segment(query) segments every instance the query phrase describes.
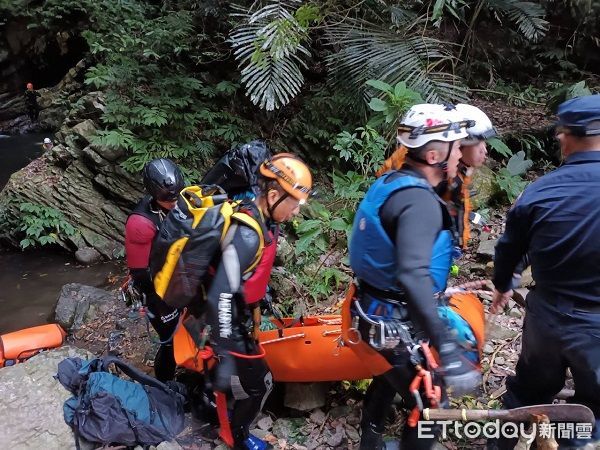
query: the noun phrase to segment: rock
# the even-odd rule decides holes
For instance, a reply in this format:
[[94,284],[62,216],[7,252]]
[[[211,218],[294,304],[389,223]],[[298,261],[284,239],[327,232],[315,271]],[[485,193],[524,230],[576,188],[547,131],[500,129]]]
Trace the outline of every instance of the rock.
[[86,146],[82,151],[85,161],[89,167],[93,169],[108,165],[109,161],[105,160],[103,157],[93,150],[92,146]]
[[302,411],[309,411],[313,409],[323,407],[326,403],[326,399],[329,388],[329,383],[318,383],[287,383],[285,386],[285,391],[284,406]]
[[263,440],[269,435],[271,434],[269,431],[257,428],[258,429],[254,429],[250,430],[250,433],[256,437]]
[[[2,418],[1,440],[3,449],[75,449],[75,439],[70,427],[65,422],[63,416],[63,403],[72,395],[54,377],[59,362],[68,357],[80,357],[86,359],[93,357],[89,352],[73,347],[65,346],[58,349],[41,353],[21,364],[0,369],[0,414]],[[82,449],[91,449],[96,447],[82,440]]]
[[92,320],[99,314],[106,314],[115,307],[117,300],[114,294],[101,289],[76,283],[71,283],[63,286],[58,301],[55,311],[55,319],[66,331],[73,331],[79,329],[83,324]]
[[[54,136],[55,148],[13,175],[0,194],[0,209],[8,222],[20,225],[23,213],[19,209],[20,203],[29,202],[59,211],[67,222],[76,229],[76,233],[69,237],[63,232],[57,233],[57,244],[70,252],[87,246],[94,248],[106,259],[116,259],[124,254],[124,240],[123,231],[126,218],[142,195],[142,185],[140,175],[127,173],[120,165],[125,154],[123,149],[112,149],[90,143],[105,105],[104,95],[96,91],[82,96],[78,79],[87,65],[81,61],[55,88],[42,89],[40,123],[31,124],[28,118],[22,115],[24,107],[21,93],[15,97],[0,95],[0,122],[0,128],[5,132],[17,131],[42,130],[52,121],[58,122],[51,127],[60,129]],[[22,237],[20,226],[0,228],[0,241],[17,246]],[[64,100],[66,95],[72,103],[71,110],[66,110],[69,103]]]
[[472,198],[472,203],[475,210],[483,207],[487,205],[494,194],[494,189],[495,173],[487,166],[479,167],[473,178],[472,190],[477,193]]
[[75,257],[77,261],[81,264],[86,265],[90,265],[100,261],[101,260],[101,256],[99,252],[93,248],[89,247],[83,247],[85,248],[78,249],[75,253]]
[[265,416],[260,419],[259,419],[257,423],[257,427],[263,430],[269,430],[273,425],[273,421],[271,417],[269,416]]
[[275,264],[281,266],[285,266],[288,262],[294,258],[295,254],[294,248],[290,244],[285,236],[280,236],[277,245],[277,252],[275,262]]
[[518,331],[503,327],[501,325],[494,323],[489,323],[486,330],[488,338],[490,339],[505,340],[514,338],[518,333]]
[[505,364],[506,361],[504,357],[499,356],[497,357],[496,357],[494,362],[499,365]]
[[360,441],[360,435],[357,429],[354,427],[346,423],[345,428],[345,432],[347,436],[351,441],[356,442]]
[[122,148],[116,148],[92,144],[88,147],[94,151],[103,158],[108,161],[113,162],[125,155],[125,150]]
[[490,277],[492,277],[494,272],[494,263],[491,261],[487,263],[485,267],[485,274]]
[[483,352],[485,354],[492,354],[494,350],[494,348],[492,344],[491,343],[487,343],[484,345]]
[[72,131],[77,135],[83,138],[88,144],[91,143],[92,138],[96,133],[96,125],[91,119],[87,119],[80,123],[79,123],[72,128]]
[[183,450],[183,446],[182,448],[177,442],[173,441],[169,442],[163,442],[159,444],[156,448],[158,450]]
[[329,414],[332,419],[337,419],[342,417],[346,417],[352,411],[352,407],[350,406],[345,405],[341,405],[335,407],[330,410]]
[[520,287],[525,288],[530,287],[534,282],[532,275],[531,267],[528,267],[522,272],[520,280]]
[[272,434],[278,438],[287,439],[292,433],[294,427],[291,420],[289,419],[280,418],[275,421],[272,428]]
[[495,252],[495,246],[498,240],[493,239],[481,241],[477,249],[477,256],[478,256],[485,260],[489,260],[493,259]]
[[326,414],[320,409],[315,409],[317,410],[312,411],[309,418],[314,423],[320,425],[324,422],[326,418]]
[[294,276],[283,267],[275,267],[271,275],[270,284],[271,287],[276,294],[278,301],[283,302],[289,299],[297,298],[298,296],[294,284]]
[[325,439],[328,445],[332,447],[336,447],[342,444],[345,437],[345,431],[343,425],[338,425],[334,430],[328,429],[325,433]]

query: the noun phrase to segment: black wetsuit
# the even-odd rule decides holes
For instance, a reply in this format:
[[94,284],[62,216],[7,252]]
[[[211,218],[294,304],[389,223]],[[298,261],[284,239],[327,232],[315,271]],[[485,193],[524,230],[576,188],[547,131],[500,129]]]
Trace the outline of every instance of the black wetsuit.
[[37,101],[37,97],[41,97],[40,96],[39,92],[32,90],[26,90],[24,94],[25,101],[25,105],[27,110],[27,113],[31,121],[37,120],[39,115],[39,106]]
[[156,331],[162,343],[159,348],[155,357],[154,366],[155,375],[161,382],[173,379],[176,367],[171,338],[176,328],[179,317],[179,311],[162,301],[155,291],[151,276],[148,268],[150,251],[153,240],[167,211],[162,210],[156,206],[150,196],[144,196],[136,206],[127,221],[125,234],[127,261],[130,274],[137,289],[146,296],[146,305],[148,309],[150,323]]
[[272,388],[272,376],[263,358],[249,359],[232,355],[230,351],[243,355],[251,355],[259,353],[253,335],[252,308],[244,301],[244,272],[251,266],[259,247],[259,238],[256,232],[246,225],[236,224],[234,230],[230,229],[226,238],[229,243],[225,248],[217,266],[207,294],[207,301],[204,308],[206,324],[211,327],[210,342],[218,358],[218,362],[213,373],[213,389],[225,393],[229,399],[234,401],[231,413],[230,422],[235,444],[234,448],[246,449],[243,443],[249,434],[249,426],[256,417]]
[[[394,317],[413,322],[415,336],[429,337],[431,345],[437,348],[451,339],[437,312],[437,303],[432,294],[434,290],[430,272],[432,249],[440,230],[452,228],[452,222],[441,201],[430,191],[418,187],[402,189],[391,195],[381,207],[379,215],[383,227],[394,244],[396,251],[396,279],[404,294],[386,297],[375,293],[359,297],[363,310],[368,310],[373,298],[394,305]],[[405,408],[411,409],[417,404],[408,387],[417,373],[405,347],[401,345],[391,350],[379,351],[394,367],[383,375],[374,377],[364,399],[361,446],[362,450],[381,448],[381,437],[395,394],[399,393],[403,399]],[[413,450],[430,448],[433,444],[433,439],[417,438],[417,428],[404,426],[401,447]],[[402,175],[424,178],[422,174],[406,164],[403,169],[390,177],[388,183]],[[361,323],[360,328],[363,340],[369,342],[368,325]],[[459,359],[459,349],[455,355],[448,355],[448,358]]]

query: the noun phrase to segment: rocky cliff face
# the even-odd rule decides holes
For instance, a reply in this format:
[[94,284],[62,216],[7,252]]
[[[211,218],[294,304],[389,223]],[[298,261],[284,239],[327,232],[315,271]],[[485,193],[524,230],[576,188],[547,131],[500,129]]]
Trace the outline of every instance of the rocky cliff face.
[[60,127],[69,111],[70,105],[74,103],[83,95],[82,88],[83,75],[86,68],[85,60],[81,60],[74,67],[70,69],[60,82],[52,87],[39,89],[40,96],[38,100],[40,111],[38,121],[33,122],[27,117],[23,93],[0,92],[0,134],[20,134],[29,132],[54,131]]
[[95,248],[105,259],[113,259],[123,254],[124,236],[124,224],[128,214],[142,194],[139,177],[134,177],[118,166],[124,152],[91,144],[91,138],[96,132],[97,124],[105,106],[102,92],[91,92],[76,100],[56,134],[54,148],[13,175],[0,195],[0,213],[4,225],[0,233],[0,239],[15,246],[21,238],[19,227],[21,214],[19,208],[20,204],[27,202],[53,208],[63,213],[67,221],[78,230],[73,237],[58,236],[58,244],[70,251],[90,247]]

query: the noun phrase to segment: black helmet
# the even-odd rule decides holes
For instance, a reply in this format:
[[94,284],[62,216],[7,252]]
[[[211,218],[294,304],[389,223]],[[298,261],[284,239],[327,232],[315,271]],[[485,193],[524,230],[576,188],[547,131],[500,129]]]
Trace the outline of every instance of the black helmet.
[[184,186],[184,181],[182,173],[178,166],[169,159],[160,158],[151,161],[144,166],[143,173],[143,182],[146,190],[155,200],[166,201],[172,201],[176,200],[180,192]]

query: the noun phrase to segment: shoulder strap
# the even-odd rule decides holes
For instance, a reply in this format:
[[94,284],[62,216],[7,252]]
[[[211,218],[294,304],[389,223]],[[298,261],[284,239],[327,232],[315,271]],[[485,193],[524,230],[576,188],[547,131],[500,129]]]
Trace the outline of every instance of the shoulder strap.
[[134,380],[144,385],[155,387],[164,391],[169,392],[171,391],[167,385],[148,375],[136,368],[131,366],[113,355],[109,355],[102,358],[102,370],[106,371],[108,372],[110,364],[112,364],[133,380]]
[[265,243],[265,238],[262,226],[260,224],[256,219],[247,214],[238,211],[233,213],[231,217],[235,220],[251,228],[256,232],[259,237],[259,246],[256,253],[255,257],[251,265],[247,268],[245,272],[250,272],[257,266],[261,259]]

